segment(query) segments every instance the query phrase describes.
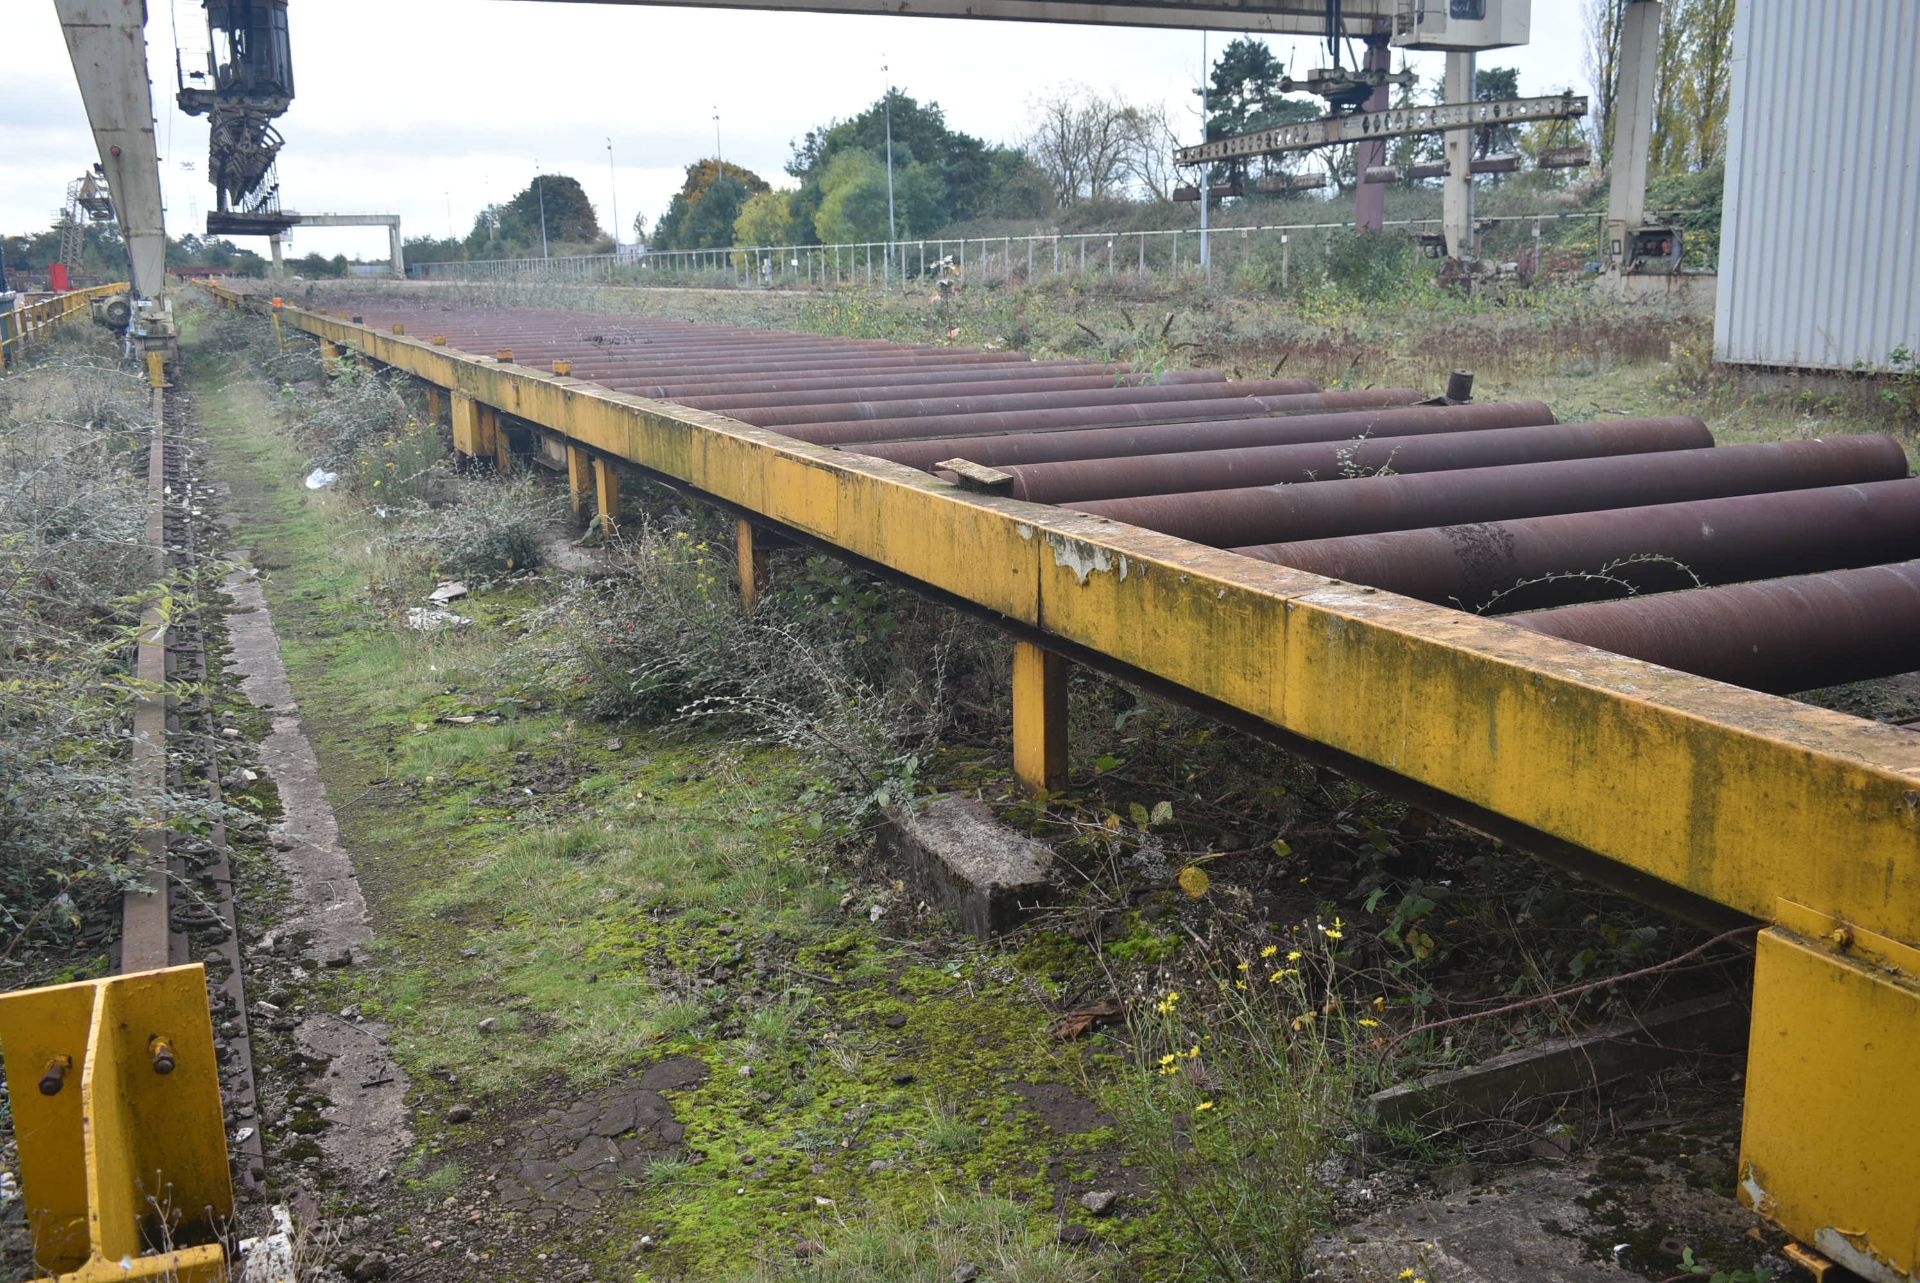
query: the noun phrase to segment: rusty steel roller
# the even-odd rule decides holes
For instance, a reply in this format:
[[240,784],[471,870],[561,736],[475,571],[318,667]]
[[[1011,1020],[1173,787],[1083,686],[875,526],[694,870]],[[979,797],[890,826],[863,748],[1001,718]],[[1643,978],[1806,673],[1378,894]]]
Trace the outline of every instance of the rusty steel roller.
[[[1201,377],[1108,371],[1079,376],[1020,378],[1021,367],[1014,367],[1002,376],[983,380],[961,380],[943,384],[891,386],[877,379],[856,389],[844,387],[819,391],[692,396],[685,393],[673,398],[682,405],[734,415],[758,410],[845,410],[851,405],[884,409],[902,402],[940,398],[958,401],[962,408],[973,398],[1069,393],[1111,393],[1131,388],[1187,386],[1205,383],[1225,385],[1225,376],[1217,372],[1197,372]],[[1064,403],[1098,403],[1098,397]],[[857,403],[848,401],[850,394],[862,397]]]
[[997,469],[1011,465],[1286,444],[1365,437],[1390,437],[1553,424],[1556,418],[1543,401],[1467,405],[1420,405],[1270,418],[1198,421],[1140,427],[1123,427],[982,437],[955,437],[862,445],[860,452],[927,470],[937,463],[957,457]]
[[1005,467],[1014,478],[1012,494],[1035,502],[1056,503],[1340,480],[1383,472],[1420,473],[1565,459],[1711,448],[1712,435],[1698,418],[1676,417],[1475,431],[1410,437],[1363,439]]
[[1339,481],[1302,486],[1265,487],[1073,503],[1079,510],[1269,560],[1269,544],[1424,527],[1898,479],[1907,476],[1907,459],[1897,440],[1877,435],[1721,447],[1654,455],[1575,460]]
[[[870,388],[900,388],[993,381],[1014,389],[1032,389],[1036,383],[1058,379],[1091,378],[1101,382],[1089,386],[1115,386],[1125,377],[1146,377],[1122,368],[1083,364],[1063,365],[1033,363],[1013,366],[947,367],[937,370],[898,374],[797,376],[758,378],[748,375],[710,381],[662,381],[629,389],[646,396],[668,399],[678,396],[820,395],[838,390],[844,394],[858,394]],[[1224,382],[1225,375],[1214,371],[1198,371],[1160,376],[1163,382]]]
[[1270,559],[1292,567],[1468,610],[1502,613],[1741,581],[1877,564],[1920,555],[1920,479],[1891,481],[1333,538],[1269,546]]
[[1580,605],[1505,617],[1518,626],[1716,680],[1761,691],[1788,693],[1910,672],[1920,665],[1920,560]]
[[1265,417],[1412,404],[1424,398],[1414,389],[1380,389],[1212,399],[1148,404],[1080,406],[1005,412],[970,411],[966,413],[804,425],[780,429],[791,437],[819,444],[844,445],[925,438],[995,435],[1213,419]]
[[1269,380],[1243,383],[1179,383],[1166,385],[1114,386],[1091,390],[1048,392],[1004,391],[973,387],[951,395],[897,399],[843,400],[837,403],[742,409],[731,412],[743,421],[774,429],[813,424],[837,424],[856,421],[892,421],[963,414],[1032,411],[1123,405],[1195,404],[1316,393],[1319,387],[1309,380]]

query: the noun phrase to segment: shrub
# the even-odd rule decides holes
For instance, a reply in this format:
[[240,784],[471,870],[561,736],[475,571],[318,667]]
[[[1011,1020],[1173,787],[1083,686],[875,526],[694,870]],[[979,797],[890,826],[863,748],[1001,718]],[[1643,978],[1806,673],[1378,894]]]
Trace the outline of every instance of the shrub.
[[1000,656],[986,637],[945,610],[905,609],[895,593],[830,563],[808,563],[750,612],[740,608],[730,554],[692,531],[642,526],[612,550],[613,574],[571,583],[548,610],[548,658],[575,684],[594,713],[660,724],[714,720],[751,739],[791,748],[811,761],[836,787],[836,811],[846,820],[910,795],[921,758],[941,730],[952,723],[956,693]]
[[63,939],[109,930],[112,907],[132,876],[127,859],[136,832],[156,810],[135,788],[127,760],[128,672],[140,605],[154,575],[146,537],[146,495],[132,468],[144,462],[144,439],[137,431],[151,406],[141,380],[103,360],[61,358],[0,379],[0,652],[6,659],[0,670],[0,959],[13,954],[23,938]]
[[388,540],[400,551],[430,564],[439,574],[464,578],[487,579],[532,571],[542,565],[544,536],[560,518],[561,498],[527,478],[515,480],[450,479],[448,488],[455,502],[438,508],[416,500],[407,505]]

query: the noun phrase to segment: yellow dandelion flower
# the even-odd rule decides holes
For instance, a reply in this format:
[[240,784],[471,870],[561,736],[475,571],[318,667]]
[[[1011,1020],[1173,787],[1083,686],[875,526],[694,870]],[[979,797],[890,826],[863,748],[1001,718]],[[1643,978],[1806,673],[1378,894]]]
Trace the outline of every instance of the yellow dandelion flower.
[[1373,1001],[1373,1009],[1377,1012],[1384,1012],[1386,1008],[1387,1003],[1384,996],[1378,996]]
[[1247,983],[1243,980],[1236,980],[1233,987],[1237,990],[1243,991],[1248,988]]
[[1397,1277],[1402,1283],[1409,1283],[1415,1276],[1415,1272],[1411,1267],[1401,1270]]
[[1262,949],[1260,955],[1263,958],[1270,958],[1276,955],[1279,951],[1278,946],[1270,944]]
[[1248,970],[1249,964],[1245,960],[1236,964],[1237,970],[1244,972]]
[[1303,954],[1301,951],[1296,949],[1288,952],[1286,961],[1295,962],[1302,960]]
[[1288,973],[1283,970],[1278,970],[1270,974],[1269,979],[1270,983],[1279,983]]
[[1174,1063],[1176,1059],[1175,1054],[1169,1053],[1161,1057],[1158,1063],[1164,1066]]
[[1194,1107],[1194,1112],[1199,1113],[1211,1111],[1214,1107],[1214,1103],[1211,1099],[1201,1102]]
[[1357,1022],[1360,1027],[1365,1028],[1374,1028],[1379,1026],[1380,1022],[1370,1018],[1360,1018]]
[[1343,932],[1337,928],[1328,928],[1325,932],[1328,939],[1336,941],[1342,940],[1344,936]]
[[1196,1045],[1192,1045],[1186,1053],[1187,1059],[1197,1059],[1200,1054],[1200,1048]]

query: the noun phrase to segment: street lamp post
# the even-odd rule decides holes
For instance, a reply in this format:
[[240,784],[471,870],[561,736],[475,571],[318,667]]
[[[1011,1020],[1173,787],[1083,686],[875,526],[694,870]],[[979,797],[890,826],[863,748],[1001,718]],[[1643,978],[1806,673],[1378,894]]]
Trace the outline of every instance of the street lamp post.
[[897,228],[895,217],[893,158],[891,132],[891,86],[887,65],[883,64],[883,78],[886,82],[883,100],[885,111],[886,135],[886,152],[889,220],[889,241],[897,240]]
[[720,115],[716,104],[713,109],[712,119],[715,126],[716,142],[716,161],[724,167],[724,156],[721,142],[720,121]]
[[612,227],[616,261],[619,257],[620,235],[620,225],[617,201],[617,172],[614,162],[613,147],[609,136],[606,144],[609,157],[610,181],[610,192],[612,216]]
[[536,189],[539,205],[542,236],[543,260],[550,258],[546,218],[544,206],[544,196],[543,175],[536,160]]

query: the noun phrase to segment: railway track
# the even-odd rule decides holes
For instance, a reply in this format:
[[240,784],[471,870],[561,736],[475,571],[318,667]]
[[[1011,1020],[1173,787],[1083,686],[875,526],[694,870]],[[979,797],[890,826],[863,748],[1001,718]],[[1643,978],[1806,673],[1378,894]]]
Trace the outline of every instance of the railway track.
[[[161,816],[142,836],[148,860],[147,889],[126,894],[117,970],[124,974],[198,962],[205,966],[234,1177],[240,1188],[258,1193],[263,1184],[264,1162],[222,780],[228,755],[216,718],[209,680],[210,608],[197,592],[188,592],[189,608],[177,611],[166,601],[148,606],[135,665],[145,691],[135,717],[135,756],[144,793],[157,802],[168,797],[204,798],[211,820],[203,833],[184,832]],[[154,427],[148,461],[149,534],[158,582],[180,583],[201,568],[212,522],[191,436],[183,429],[191,420],[189,394],[178,386],[154,391]]]

